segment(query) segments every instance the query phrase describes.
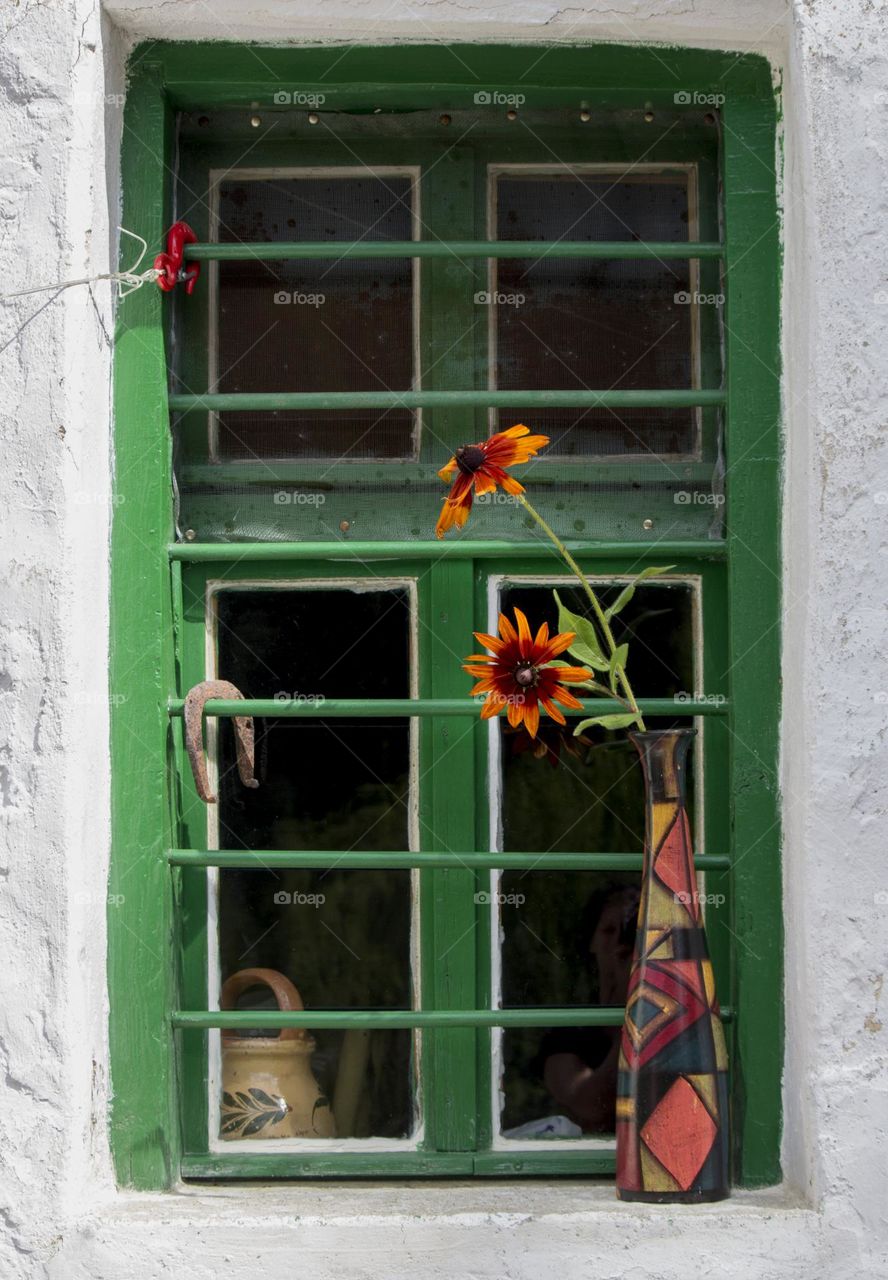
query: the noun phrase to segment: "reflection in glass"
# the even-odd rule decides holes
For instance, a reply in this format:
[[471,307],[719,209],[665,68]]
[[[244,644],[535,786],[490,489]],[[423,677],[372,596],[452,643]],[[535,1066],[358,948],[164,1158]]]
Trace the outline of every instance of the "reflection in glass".
[[[696,285],[696,266],[690,260],[557,258],[543,254],[533,260],[503,259],[497,263],[497,292],[521,301],[491,309],[496,329],[496,384],[500,389],[685,388],[694,385],[693,309],[688,300]],[[496,238],[541,241],[688,241],[691,204],[687,170],[656,174],[551,173],[544,175],[502,175],[496,181]],[[500,414],[500,423],[525,420],[552,437],[551,453],[593,456],[648,453],[670,456],[695,452],[697,428],[696,410],[688,408],[651,412],[568,409],[522,410],[516,407]]]
[[[623,734],[591,729],[580,742],[572,736],[571,721],[565,731],[545,720],[539,744],[500,724],[503,850],[540,853],[539,871],[503,873],[500,881],[501,997],[503,1007],[623,1007],[631,967],[639,899],[640,874],[545,870],[546,852],[641,853],[644,842],[643,780],[636,753]],[[620,1027],[509,1028],[502,1034],[501,1131],[506,1138],[520,1141],[613,1135]],[[672,582],[640,585],[631,603],[613,620],[616,643],[629,642],[633,685],[638,697],[673,697],[694,690],[693,591],[688,584]],[[549,585],[506,583],[501,594],[501,609],[522,608],[535,628],[544,620],[557,629],[557,611]],[[588,606],[580,589],[566,583],[557,586],[561,600],[573,611],[585,615]],[[607,608],[623,586],[597,584],[601,602]],[[681,723],[682,702],[677,699],[674,723]]]
[[[329,868],[285,870],[222,869],[218,875],[219,953],[222,980],[245,968],[269,968],[286,976],[297,988],[306,1008],[346,1009],[409,1008],[413,1003],[411,960],[411,872],[343,869],[333,857]],[[225,848],[336,850],[409,849],[410,731],[406,720],[257,718],[256,723],[258,790],[243,789],[236,775],[230,724],[220,721],[219,844]],[[249,698],[410,697],[410,608],[407,590],[251,589],[224,590],[217,598],[219,671]],[[321,1029],[313,1033],[309,1068],[335,1113],[337,1137],[403,1137],[414,1128],[414,1039],[410,1030],[369,1032]],[[241,1008],[275,1008],[272,992],[259,986],[242,994]],[[259,1136],[274,1137],[270,1124]]]
[[[218,267],[219,297],[216,390],[224,393],[407,390],[413,385],[414,364],[413,315],[414,261],[408,258],[376,259],[336,258],[313,260],[221,262]],[[219,186],[219,241],[224,242],[412,240],[412,178],[405,174],[374,177],[369,171],[362,177],[327,176],[242,178],[230,173]],[[414,413],[399,408],[387,411],[351,409],[320,414],[307,410],[259,414],[222,414],[219,420],[219,449],[226,458],[291,457],[365,458],[409,456],[413,450]]]
[[[643,846],[643,781],[636,754],[624,734],[592,729],[579,744],[572,736],[571,721],[564,731],[543,716],[541,742],[533,746],[524,732],[514,733],[504,721],[500,726],[502,771],[502,846],[505,851],[640,852]],[[633,687],[638,697],[673,697],[694,689],[693,592],[686,584],[640,585],[629,605],[613,620],[616,643],[629,642]],[[502,591],[500,607],[510,614],[515,605],[524,611],[534,627],[547,620],[552,631],[557,630],[557,611],[549,585],[507,583]],[[559,596],[569,609],[584,615],[589,605],[580,589],[559,583]],[[622,584],[600,586],[598,595],[605,607],[614,600]]]
[[[515,901],[515,908],[502,907],[503,1006],[624,1006],[634,945],[639,897],[639,875],[621,876],[587,872],[542,872],[525,875],[515,872],[502,877],[505,902]],[[505,1137],[527,1139],[613,1133],[619,1027],[561,1027],[549,1029],[508,1029],[503,1036],[503,1129]]]

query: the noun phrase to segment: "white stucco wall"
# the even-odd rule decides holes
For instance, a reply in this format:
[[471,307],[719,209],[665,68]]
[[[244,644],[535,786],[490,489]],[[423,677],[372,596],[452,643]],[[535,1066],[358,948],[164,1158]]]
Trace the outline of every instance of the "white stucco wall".
[[888,11],[869,0],[648,0],[590,0],[561,9],[549,0],[296,0],[286,3],[184,0],[48,0],[0,5],[0,220],[4,292],[108,269],[114,254],[123,65],[134,38],[393,40],[661,41],[765,52],[784,86],[784,393],[786,440],[783,760],[787,1033],[783,1188],[694,1210],[617,1206],[610,1191],[574,1184],[240,1188],[152,1197],[116,1193],[104,1124],[108,1098],[104,919],[109,830],[108,710],[106,684],[112,308],[108,285],[22,300],[0,308],[0,515],[3,589],[0,613],[0,1060],[0,1277],[94,1278],[184,1276],[677,1277],[888,1277],[888,1120],[884,975],[888,934],[888,862],[883,831],[888,798],[888,668],[884,644],[888,584]]

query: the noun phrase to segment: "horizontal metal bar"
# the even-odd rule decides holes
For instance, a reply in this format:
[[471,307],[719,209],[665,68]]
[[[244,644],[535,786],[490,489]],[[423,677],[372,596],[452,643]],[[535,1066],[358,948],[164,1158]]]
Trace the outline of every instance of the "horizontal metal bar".
[[526,409],[536,407],[672,408],[725,405],[726,397],[724,389],[688,389],[654,390],[479,390],[320,392],[306,392],[171,394],[168,402],[172,411],[185,412],[201,409],[214,412],[360,409],[367,408],[380,410],[470,406],[494,406]]
[[[357,487],[378,485],[380,481],[397,485],[400,490],[425,490],[443,498],[444,492],[435,468],[427,464],[397,460],[348,462],[346,467],[328,461],[273,460],[255,459],[250,461],[196,462],[183,464],[178,471],[180,488],[238,486],[279,487],[283,484],[329,492]],[[555,457],[534,460],[533,489],[557,485],[580,485],[590,494],[596,485],[607,484],[611,493],[618,489],[637,491],[640,486],[662,484],[688,488],[699,484],[711,489],[716,461],[690,462],[679,459],[630,460],[623,454],[609,460],[563,459]]]
[[[277,1010],[250,1010],[220,1011],[198,1010],[174,1011],[171,1016],[173,1026],[183,1029],[245,1029],[258,1030],[283,1028],[396,1030],[418,1028],[568,1026],[617,1026],[623,1024],[624,1008],[611,1006],[590,1008],[523,1008],[492,1010],[303,1010],[294,1013]],[[732,1010],[723,1007],[721,1014],[723,1022],[732,1020]]]
[[[420,716],[469,716],[477,714],[483,704],[481,700],[468,697],[461,699],[312,699],[310,694],[301,699],[249,699],[239,700],[211,699],[205,703],[205,714],[217,716],[248,716],[278,718],[390,718]],[[727,714],[729,703],[719,695],[712,695],[708,698],[682,700],[678,697],[655,699],[638,699],[638,705],[643,715],[654,717],[665,717]],[[566,715],[576,717],[586,714],[609,714],[626,710],[616,699],[601,697],[582,700],[582,710],[564,709]],[[171,699],[168,705],[170,715],[183,715],[184,699]]]
[[348,242],[201,243],[184,246],[186,260],[209,261],[349,259],[474,257],[479,258],[580,258],[598,260],[627,259],[673,259],[722,258],[726,253],[725,245],[715,242],[567,241],[382,241],[363,240]]
[[[353,560],[423,560],[434,557],[524,560],[554,558],[551,543],[536,539],[527,542],[485,541],[456,537],[445,541],[350,541],[174,543],[168,547],[170,559],[193,563],[226,561]],[[591,542],[569,541],[565,544],[572,554],[585,560],[620,559],[630,562],[651,557],[658,563],[679,558],[722,560],[727,556],[727,543],[723,540],[666,541],[653,538],[648,542]]]
[[[375,851],[352,851],[211,850],[173,849],[167,852],[169,864],[190,867],[213,867],[264,870],[316,868],[348,871],[372,869],[433,869],[448,868],[475,871],[491,869],[540,871],[641,871],[643,864],[643,853],[585,853],[581,852],[489,853]],[[729,856],[721,854],[696,854],[695,863],[699,870],[722,870],[730,867]]]

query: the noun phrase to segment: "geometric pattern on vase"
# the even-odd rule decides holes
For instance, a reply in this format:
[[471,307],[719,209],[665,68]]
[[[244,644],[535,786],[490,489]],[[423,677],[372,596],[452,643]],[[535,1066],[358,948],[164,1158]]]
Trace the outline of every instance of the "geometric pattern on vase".
[[693,850],[685,802],[685,763],[693,729],[630,734],[644,767],[646,823],[645,856],[636,940],[619,1055],[616,1118],[617,1148],[617,1194],[621,1199],[672,1202],[715,1200],[728,1196],[728,1111],[727,1056],[713,974],[700,913]]
[[718,1132],[717,1118],[712,1115],[700,1095],[685,1076],[679,1076],[660,1101],[640,1132],[641,1140],[682,1191],[686,1191],[693,1183],[709,1154]]

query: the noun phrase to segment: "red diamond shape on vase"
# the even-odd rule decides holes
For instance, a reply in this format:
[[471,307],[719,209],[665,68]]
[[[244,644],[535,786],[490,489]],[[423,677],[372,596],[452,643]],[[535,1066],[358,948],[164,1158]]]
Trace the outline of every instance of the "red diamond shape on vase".
[[641,1138],[652,1154],[675,1180],[683,1191],[692,1186],[711,1149],[717,1133],[717,1127],[705,1105],[690,1083],[683,1077],[679,1077],[659,1102],[641,1130]]

